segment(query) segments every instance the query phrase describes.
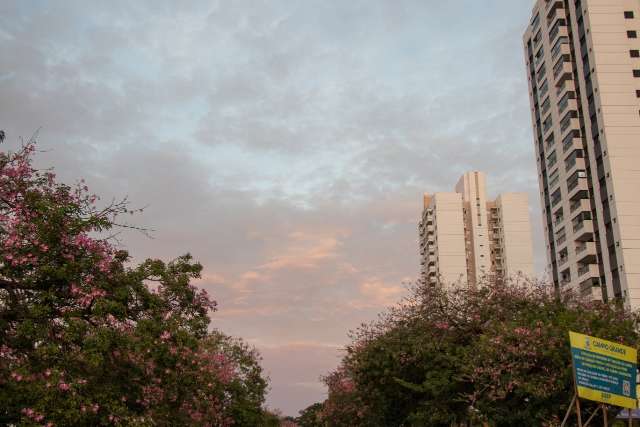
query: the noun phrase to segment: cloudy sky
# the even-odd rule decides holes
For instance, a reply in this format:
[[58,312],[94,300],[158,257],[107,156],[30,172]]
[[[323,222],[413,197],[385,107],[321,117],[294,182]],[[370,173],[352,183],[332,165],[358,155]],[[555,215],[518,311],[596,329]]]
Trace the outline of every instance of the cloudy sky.
[[543,270],[541,225],[521,35],[531,12],[531,0],[442,1],[438,0],[308,0],[108,1],[1,1],[0,6],[0,128],[5,129],[11,147],[41,126],[39,166],[54,166],[62,179],[70,183],[83,177],[105,198],[128,195],[136,207],[149,206],[134,222],[155,229],[152,240],[138,234],[124,234],[124,242],[138,261],[150,256],[168,259],[189,251],[206,266],[202,282],[221,304],[212,324],[227,333],[243,337],[259,348],[273,383],[268,404],[290,415],[325,395],[318,377],[336,365],[348,332],[404,295],[403,283],[412,281],[418,272],[417,225],[424,191],[450,191],[463,171],[478,169],[487,172],[491,195],[504,191],[527,191],[530,195],[537,268]]

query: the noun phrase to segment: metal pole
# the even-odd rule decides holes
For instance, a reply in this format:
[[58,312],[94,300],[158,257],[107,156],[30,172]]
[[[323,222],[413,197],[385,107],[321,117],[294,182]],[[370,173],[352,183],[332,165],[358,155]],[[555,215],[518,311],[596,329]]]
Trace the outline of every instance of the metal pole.
[[565,414],[565,416],[561,424],[561,427],[564,427],[567,420],[573,407],[576,400],[577,396],[575,393],[570,404]]
[[579,402],[579,397],[577,397],[576,400],[576,406],[575,404],[577,416],[578,422],[578,427],[583,427],[581,415],[580,403]]
[[592,419],[594,418],[598,411],[598,410],[602,409],[601,408],[600,404],[593,412],[587,420],[584,425],[584,427],[587,427]]
[[608,412],[607,408],[605,404],[602,404],[603,418],[603,425],[604,427],[608,427],[607,412]]
[[577,416],[578,423],[578,427],[583,427],[582,423],[580,405],[579,400],[578,385],[573,357],[571,359],[573,377],[574,381],[575,405]]
[[631,427],[632,427],[633,423],[632,422],[632,413],[631,409],[627,409],[628,411],[628,426]]

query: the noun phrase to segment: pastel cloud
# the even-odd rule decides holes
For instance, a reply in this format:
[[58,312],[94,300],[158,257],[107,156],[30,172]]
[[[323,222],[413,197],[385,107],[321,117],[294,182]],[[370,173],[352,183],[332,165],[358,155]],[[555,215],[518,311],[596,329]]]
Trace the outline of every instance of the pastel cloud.
[[[388,307],[398,302],[402,296],[406,294],[406,288],[398,285],[388,285],[374,278],[372,280],[362,283],[359,287],[361,293],[365,298],[364,300],[354,301],[351,303],[353,307],[363,307],[367,306],[380,307]],[[406,278],[408,282],[410,278]]]
[[332,236],[322,235],[300,231],[296,231],[288,235],[290,243],[284,253],[276,255],[269,261],[258,268],[269,271],[290,268],[305,269],[317,267],[319,262],[336,256],[336,252],[340,243],[338,236]]

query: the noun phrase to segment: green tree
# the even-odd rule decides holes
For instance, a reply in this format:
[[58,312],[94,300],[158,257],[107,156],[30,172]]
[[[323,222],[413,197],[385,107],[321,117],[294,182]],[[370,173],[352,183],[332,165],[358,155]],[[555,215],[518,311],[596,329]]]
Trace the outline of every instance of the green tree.
[[217,332],[208,333],[209,313],[217,307],[205,291],[190,283],[199,276],[202,267],[187,254],[169,263],[154,259],[132,266],[127,252],[116,249],[109,238],[110,231],[120,223],[120,218],[131,213],[125,201],[99,208],[97,196],[90,194],[83,181],[71,187],[57,182],[53,171],[36,171],[31,164],[35,146],[31,140],[19,152],[0,152],[0,425],[67,425],[84,426],[107,425],[248,425],[259,425],[266,386],[256,352],[243,343]]
[[324,423],[322,419],[323,403],[315,403],[300,411],[299,410],[299,415],[295,420],[297,424],[301,427],[323,427]]
[[[453,424],[469,422],[494,426],[527,426],[558,425],[572,399],[573,387],[568,331],[572,330],[635,346],[638,342],[638,315],[625,311],[620,305],[584,301],[569,293],[559,296],[548,287],[533,283],[509,283],[505,285],[486,285],[477,290],[460,288],[449,291],[422,285],[414,287],[411,297],[388,312],[378,321],[362,327],[355,333],[339,368],[326,378],[330,394],[322,409],[325,425],[392,426],[449,426]],[[587,414],[596,407],[585,400],[582,406]]]

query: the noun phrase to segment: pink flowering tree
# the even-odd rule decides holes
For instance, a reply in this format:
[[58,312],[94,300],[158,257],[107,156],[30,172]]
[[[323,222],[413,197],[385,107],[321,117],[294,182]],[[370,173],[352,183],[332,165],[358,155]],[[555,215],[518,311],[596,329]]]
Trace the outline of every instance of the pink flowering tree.
[[[379,320],[356,331],[339,368],[326,378],[329,394],[321,412],[324,425],[338,426],[415,425],[445,426],[466,424],[500,426],[558,426],[573,396],[573,387],[568,332],[572,330],[635,346],[639,343],[637,314],[626,312],[620,305],[583,301],[570,294],[559,295],[546,285],[520,282],[503,285],[487,285],[478,290],[460,289],[448,292],[424,285],[416,286],[409,298],[382,316]],[[594,405],[584,400],[582,407],[586,414],[594,409]],[[610,408],[610,420],[618,409]]]
[[17,152],[0,152],[0,424],[57,426],[74,425],[193,425],[223,426],[260,418],[266,385],[256,352],[241,342],[217,333],[209,333],[210,314],[217,306],[205,291],[190,283],[199,276],[202,267],[187,254],[169,263],[150,259],[137,266],[130,266],[128,253],[117,249],[108,237],[123,215],[130,214],[126,201],[98,207],[99,201],[82,182],[72,187],[59,183],[52,171],[38,171],[31,165],[36,145],[31,140]]
[[364,415],[368,409],[367,402],[363,400],[364,396],[356,392],[353,380],[346,367],[342,366],[332,372],[323,379],[328,389],[328,396],[321,408],[316,408],[312,417],[308,417],[301,422],[311,427],[319,425],[326,426],[335,426],[362,425],[366,420]]

